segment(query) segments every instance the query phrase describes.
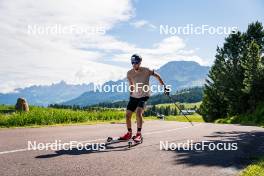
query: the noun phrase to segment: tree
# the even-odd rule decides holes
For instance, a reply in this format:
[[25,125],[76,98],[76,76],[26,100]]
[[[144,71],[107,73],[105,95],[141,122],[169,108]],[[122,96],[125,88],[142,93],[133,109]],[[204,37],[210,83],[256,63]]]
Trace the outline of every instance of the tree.
[[249,111],[250,110],[254,110],[256,108],[257,104],[260,100],[259,99],[263,96],[259,96],[259,95],[263,95],[263,91],[264,85],[263,87],[264,82],[262,82],[263,80],[263,65],[261,61],[260,51],[259,48],[260,48],[256,41],[255,40],[250,43],[250,44],[248,48],[247,55],[247,59],[244,63],[245,75],[244,83],[244,87],[243,91],[248,95],[248,103],[250,107]]
[[213,121],[218,118],[222,117],[226,117],[227,113],[227,104],[224,92],[225,92],[225,87],[223,83],[227,76],[226,73],[226,69],[224,55],[224,51],[218,47],[217,50],[216,59],[209,73],[208,78],[206,81],[203,100],[199,110],[200,113],[203,117],[205,121],[209,122]]
[[238,32],[230,35],[226,38],[222,48],[217,47],[216,59],[213,66],[211,67],[205,87],[203,101],[200,107],[199,111],[203,116],[205,121],[213,121],[216,119],[236,115],[254,110],[257,104],[263,101],[263,97],[264,89],[263,79],[264,81],[263,57],[262,57],[264,45],[264,31],[261,23],[257,22],[249,25],[248,30],[244,33]]

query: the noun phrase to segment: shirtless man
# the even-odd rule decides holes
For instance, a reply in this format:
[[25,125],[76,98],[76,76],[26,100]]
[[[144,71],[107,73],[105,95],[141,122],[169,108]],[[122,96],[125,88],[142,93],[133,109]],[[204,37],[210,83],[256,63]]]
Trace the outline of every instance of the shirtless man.
[[[132,133],[131,118],[134,111],[136,113],[137,123],[137,132],[135,136],[133,137],[134,141],[139,142],[140,142],[142,138],[141,129],[142,131],[143,116],[145,105],[150,96],[150,89],[149,82],[150,76],[154,76],[164,88],[164,93],[167,94],[169,93],[169,89],[167,89],[164,83],[159,74],[154,71],[155,70],[151,70],[148,68],[144,67],[140,67],[142,60],[141,56],[135,54],[131,56],[131,63],[133,67],[132,69],[127,72],[127,78],[129,82],[130,88],[130,96],[126,112],[126,123],[128,132],[119,138],[121,140],[128,140],[132,137]],[[148,89],[146,88],[148,85]]]

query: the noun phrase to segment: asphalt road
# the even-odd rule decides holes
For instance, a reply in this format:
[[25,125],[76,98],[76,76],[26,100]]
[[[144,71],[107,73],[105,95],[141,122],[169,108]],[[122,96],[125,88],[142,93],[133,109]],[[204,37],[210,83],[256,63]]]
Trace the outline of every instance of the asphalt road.
[[[51,127],[39,128],[5,129],[0,130],[0,176],[23,175],[128,175],[151,175],[204,176],[216,176],[235,175],[256,156],[264,154],[264,129],[259,127],[233,125],[229,125],[202,123],[194,123],[194,127],[187,123],[160,121],[148,121],[144,123],[143,133],[144,142],[129,149],[126,142],[117,143],[106,146],[105,150],[91,150],[91,146],[87,146],[87,149],[79,150],[75,148],[71,150],[53,150],[47,147],[45,150],[28,150],[28,141],[39,143],[53,143],[60,140],[60,143],[68,143],[71,141],[77,141],[83,144],[90,143],[103,143],[108,136],[118,136],[125,131],[125,124],[106,124],[92,125]],[[204,150],[182,150],[185,148],[179,143],[187,143],[188,140],[194,144],[211,143],[218,144],[223,142],[227,145],[236,143],[238,150],[209,150],[209,147],[205,147]],[[160,142],[167,142],[173,144],[169,150],[160,150]],[[177,144],[178,148],[173,148]]]

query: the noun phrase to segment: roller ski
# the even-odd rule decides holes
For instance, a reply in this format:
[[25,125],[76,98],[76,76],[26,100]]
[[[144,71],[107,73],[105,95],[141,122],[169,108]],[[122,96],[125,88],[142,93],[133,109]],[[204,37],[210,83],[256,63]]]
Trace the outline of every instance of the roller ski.
[[127,132],[127,133],[120,137],[108,137],[106,141],[106,144],[110,144],[122,142],[129,141],[132,137],[132,133],[131,132]]
[[128,142],[128,148],[132,148],[130,147],[143,143],[143,138],[141,134],[142,133],[137,133],[136,136],[133,136],[131,141],[131,138]]

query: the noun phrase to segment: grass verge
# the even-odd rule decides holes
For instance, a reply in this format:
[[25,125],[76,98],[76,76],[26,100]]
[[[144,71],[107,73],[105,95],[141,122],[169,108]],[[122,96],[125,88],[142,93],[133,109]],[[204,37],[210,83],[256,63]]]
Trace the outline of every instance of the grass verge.
[[[165,116],[165,121],[173,121],[184,122],[188,122],[188,120],[182,115],[179,115],[175,116]],[[193,122],[204,122],[203,117],[198,114],[194,114],[192,115],[187,115],[188,119]],[[154,116],[150,116],[148,117],[143,118],[146,119],[151,119],[153,120],[158,118]]]
[[264,127],[264,104],[260,104],[253,113],[244,114],[230,117],[221,119],[218,119],[214,122],[218,123],[233,124],[251,125]]
[[17,127],[45,125],[66,124],[77,123],[81,123],[85,122],[87,123],[102,122],[106,121],[109,122],[114,121],[118,121],[124,119],[124,112],[119,110],[111,110],[89,111],[78,110],[62,109],[45,108],[37,107],[31,107],[29,112],[25,113],[25,112],[20,113],[16,112],[6,114],[0,113],[0,127]]
[[241,172],[239,176],[264,176],[264,157],[260,157],[258,160],[248,166]]
[[[125,111],[118,109],[110,109],[88,110],[90,111],[82,110],[60,109],[51,108],[35,107],[30,107],[30,112],[25,113],[25,112],[20,113],[13,111],[10,113],[5,113],[10,110],[14,110],[13,107],[5,106],[0,106],[0,128],[13,128],[26,127],[30,127],[34,128],[35,127],[52,126],[75,125],[89,125],[105,123],[125,123]],[[181,115],[176,116],[166,116],[165,120],[170,121],[188,122],[186,118]],[[201,116],[197,114],[192,115],[188,115],[189,119],[194,122],[204,122]],[[154,115],[150,117],[144,117],[144,120],[159,120]],[[135,121],[135,116],[133,116],[133,121]]]

